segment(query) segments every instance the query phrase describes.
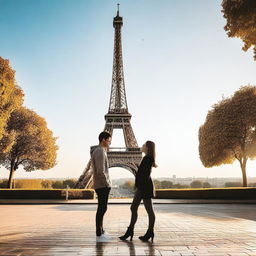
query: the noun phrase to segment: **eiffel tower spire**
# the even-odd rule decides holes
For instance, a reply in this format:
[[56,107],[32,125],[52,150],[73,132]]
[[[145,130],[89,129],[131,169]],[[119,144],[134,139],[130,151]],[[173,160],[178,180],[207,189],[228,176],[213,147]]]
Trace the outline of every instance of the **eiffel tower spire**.
[[121,29],[123,25],[123,18],[119,16],[119,3],[118,5],[117,14],[113,21],[113,26],[115,30],[114,49],[113,65],[112,82],[112,86],[111,91],[109,108],[108,113],[128,113],[128,109],[126,95],[125,91],[124,74],[123,69],[122,46],[121,33]]
[[124,137],[126,148],[138,148],[138,145],[130,123],[131,115],[128,111],[128,107],[126,97],[125,88],[123,67],[121,35],[121,28],[123,25],[123,18],[119,14],[119,4],[118,6],[117,14],[113,21],[113,26],[115,31],[114,46],[113,68],[112,77],[112,84],[111,91],[109,108],[108,112],[105,116],[106,123],[104,130],[112,134],[114,129],[118,128],[123,130]]
[[119,16],[119,8],[120,4],[118,2],[117,7],[117,16]]

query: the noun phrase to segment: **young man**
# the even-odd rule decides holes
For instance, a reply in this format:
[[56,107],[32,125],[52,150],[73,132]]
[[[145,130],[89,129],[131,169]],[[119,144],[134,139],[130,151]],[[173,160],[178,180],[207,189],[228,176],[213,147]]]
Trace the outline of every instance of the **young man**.
[[104,131],[99,134],[99,145],[92,150],[91,155],[93,174],[93,181],[94,189],[97,195],[98,199],[98,205],[96,215],[96,233],[97,239],[105,238],[106,233],[103,228],[103,219],[104,215],[107,210],[107,206],[109,194],[111,187],[111,182],[110,180],[108,167],[107,150],[111,143],[111,135],[107,132]]

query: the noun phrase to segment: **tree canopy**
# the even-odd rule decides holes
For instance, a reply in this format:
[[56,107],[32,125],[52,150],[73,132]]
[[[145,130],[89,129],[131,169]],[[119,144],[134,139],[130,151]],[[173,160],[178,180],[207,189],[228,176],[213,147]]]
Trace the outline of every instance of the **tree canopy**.
[[194,180],[196,181],[191,182],[190,186],[192,187],[190,188],[202,188],[203,187],[203,183],[199,180]]
[[52,168],[56,163],[56,152],[58,148],[56,144],[56,139],[48,128],[45,120],[33,111],[24,107],[20,107],[12,112],[7,124],[6,132],[2,140],[1,146],[5,147],[4,143],[12,141],[11,148],[6,152],[0,151],[0,164],[4,166],[10,170],[10,174],[8,186],[10,189],[12,186],[12,180],[14,171],[17,170],[21,164],[26,171],[32,171],[40,169],[45,170]]
[[246,166],[248,158],[253,159],[256,157],[256,87],[251,85],[242,87],[237,91],[236,91],[232,97],[224,99],[214,105],[212,109],[208,113],[205,123],[199,128],[199,152],[200,158],[204,166],[207,167],[218,166],[222,164],[230,164],[237,160],[239,161],[242,172],[243,180],[243,185],[247,187]]
[[0,56],[0,140],[3,136],[5,127],[9,117],[11,113],[21,105],[23,101],[23,97],[24,95],[22,89],[16,84],[15,79],[15,71],[11,68],[9,64],[9,60],[4,59]]
[[224,28],[227,33],[229,37],[237,37],[241,39],[244,43],[243,50],[246,51],[252,46],[254,50],[254,60],[256,60],[256,0],[224,0],[222,3],[223,10],[222,8],[223,15],[227,22]]

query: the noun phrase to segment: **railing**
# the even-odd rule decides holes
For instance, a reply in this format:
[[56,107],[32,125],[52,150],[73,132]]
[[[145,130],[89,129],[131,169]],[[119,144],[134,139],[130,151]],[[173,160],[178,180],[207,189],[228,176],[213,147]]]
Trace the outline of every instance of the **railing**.
[[137,147],[139,148],[135,148],[119,147],[112,147],[110,148],[109,148],[108,152],[141,152],[141,148]]

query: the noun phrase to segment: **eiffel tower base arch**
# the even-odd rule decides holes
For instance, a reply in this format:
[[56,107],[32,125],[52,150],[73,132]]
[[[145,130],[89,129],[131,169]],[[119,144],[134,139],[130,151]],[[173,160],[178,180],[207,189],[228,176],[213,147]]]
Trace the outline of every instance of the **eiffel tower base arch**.
[[[109,168],[116,167],[118,167],[123,168],[129,171],[135,176],[139,165],[141,161],[142,157],[142,153],[139,148],[110,148],[108,152],[107,153],[109,165]],[[93,173],[91,164],[91,160],[90,160],[87,165],[87,166],[84,171],[75,185],[75,188],[84,188],[89,189],[93,187]]]

